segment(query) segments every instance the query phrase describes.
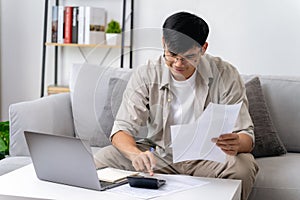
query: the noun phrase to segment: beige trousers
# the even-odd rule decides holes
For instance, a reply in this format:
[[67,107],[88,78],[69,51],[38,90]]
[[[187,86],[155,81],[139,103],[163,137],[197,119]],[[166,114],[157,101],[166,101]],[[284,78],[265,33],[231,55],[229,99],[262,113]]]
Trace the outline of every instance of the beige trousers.
[[[203,177],[221,178],[228,179],[237,179],[242,180],[242,194],[241,199],[246,200],[248,197],[252,189],[258,169],[258,165],[253,157],[250,153],[241,153],[236,156],[227,156],[227,162],[224,164],[212,161],[204,160],[187,161],[176,163],[171,163],[171,156],[167,156],[166,158],[162,158],[156,155],[157,159],[157,164],[154,171],[155,173],[176,174],[182,174]],[[135,170],[132,165],[131,161],[124,157],[115,147],[111,145],[103,148],[95,154],[95,160],[97,167],[104,167],[108,166],[121,169],[130,170]],[[149,146],[143,145],[139,145],[139,148],[143,151],[149,149]]]

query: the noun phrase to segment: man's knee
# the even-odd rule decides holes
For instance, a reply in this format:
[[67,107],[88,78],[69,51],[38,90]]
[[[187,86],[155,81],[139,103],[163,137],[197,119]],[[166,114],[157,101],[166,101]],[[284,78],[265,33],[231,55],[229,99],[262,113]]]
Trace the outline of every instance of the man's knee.
[[257,174],[258,170],[258,166],[253,156],[249,153],[243,153],[236,155],[234,159],[236,159],[233,164],[235,169],[235,173],[233,173],[231,178],[235,179],[239,179],[245,181],[251,179],[252,184],[253,183]]
[[222,173],[222,178],[224,178],[237,179],[242,180],[242,198],[243,200],[247,199],[252,189],[258,170],[258,166],[253,156],[249,153],[242,153],[228,159],[228,162],[226,167]]
[[110,146],[107,146],[102,148],[96,152],[94,156],[94,160],[96,164],[97,169],[98,168],[107,167],[108,165],[108,161],[111,154],[114,154],[114,148],[111,144]]
[[131,161],[124,157],[114,146],[110,145],[111,146],[107,146],[100,149],[94,156],[95,163],[97,168],[107,167],[111,167],[128,170],[134,170],[133,165],[132,167]]

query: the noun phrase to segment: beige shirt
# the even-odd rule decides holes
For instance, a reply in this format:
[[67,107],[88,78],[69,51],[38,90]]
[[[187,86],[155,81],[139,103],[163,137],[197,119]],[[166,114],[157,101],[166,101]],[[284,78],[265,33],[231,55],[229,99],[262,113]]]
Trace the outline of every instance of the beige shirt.
[[[144,66],[138,67],[134,72],[129,81],[126,89],[123,95],[123,99],[116,117],[112,131],[111,136],[121,130],[126,131],[136,138],[146,137],[160,147],[169,152],[171,143],[169,118],[170,110],[170,106],[172,102],[173,96],[170,84],[171,74],[168,67],[164,62],[164,60],[161,56],[155,63],[150,61]],[[248,111],[248,103],[244,84],[237,70],[230,64],[216,57],[206,54],[202,56],[196,72],[196,79],[195,94],[190,95],[195,95],[194,110],[194,114],[197,119],[210,102],[221,104],[235,104],[243,102],[234,130],[234,132],[240,133],[241,132],[249,134],[254,142],[253,124]],[[147,134],[142,134],[143,130],[147,130]]]

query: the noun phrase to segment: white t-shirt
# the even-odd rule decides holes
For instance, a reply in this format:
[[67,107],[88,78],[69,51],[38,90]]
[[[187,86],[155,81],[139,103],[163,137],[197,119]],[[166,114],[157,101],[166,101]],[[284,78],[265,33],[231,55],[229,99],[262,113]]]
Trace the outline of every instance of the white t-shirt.
[[195,121],[194,110],[195,91],[195,87],[196,71],[195,71],[192,76],[188,79],[184,81],[179,81],[175,80],[173,76],[172,77],[170,85],[171,86],[171,90],[173,93],[173,98],[171,102],[171,114],[169,117],[170,121],[172,125],[187,124],[191,123]]

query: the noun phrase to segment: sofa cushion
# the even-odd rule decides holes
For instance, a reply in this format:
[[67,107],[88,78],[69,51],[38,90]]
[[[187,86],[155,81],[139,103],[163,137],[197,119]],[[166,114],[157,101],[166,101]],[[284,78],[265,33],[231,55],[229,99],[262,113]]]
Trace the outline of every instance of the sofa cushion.
[[278,132],[278,134],[286,148],[290,152],[300,152],[300,136],[299,132],[300,128],[300,108],[299,104],[300,94],[300,77],[280,76],[261,76],[260,78],[264,95],[274,124]]
[[249,103],[249,112],[252,118],[254,124],[255,142],[255,147],[252,152],[255,157],[274,156],[285,154],[286,150],[280,139],[277,134],[275,127],[273,125],[265,100],[262,90],[259,78],[255,77],[249,81],[245,83],[246,91]]
[[298,172],[300,163],[300,153],[288,153],[279,157],[270,157],[260,158],[256,159],[257,162],[260,168],[255,182],[252,191],[248,200],[265,199],[279,200],[286,199],[299,199],[300,191],[300,176],[298,176]]
[[63,94],[59,94],[47,96],[42,98],[31,101],[21,102],[10,105],[9,110],[10,132],[10,147],[9,145],[10,156],[29,156],[29,152],[27,144],[24,135],[24,131],[42,132],[44,133],[60,135],[67,136],[74,136],[74,132],[73,119],[71,109],[71,105],[69,92]]
[[131,70],[129,69],[106,67],[102,67],[97,65],[85,64],[74,64],[71,70],[70,85],[71,98],[75,130],[76,136],[90,141],[90,145],[101,147],[106,146],[110,144],[109,137],[113,122],[121,101],[123,92],[131,75]]
[[113,125],[114,121],[122,101],[123,93],[127,85],[128,81],[118,78],[112,78],[109,80],[109,84],[106,101],[104,105],[104,110],[101,114],[100,119],[107,119],[105,120],[99,120],[100,126],[102,129],[104,134],[109,138]]

